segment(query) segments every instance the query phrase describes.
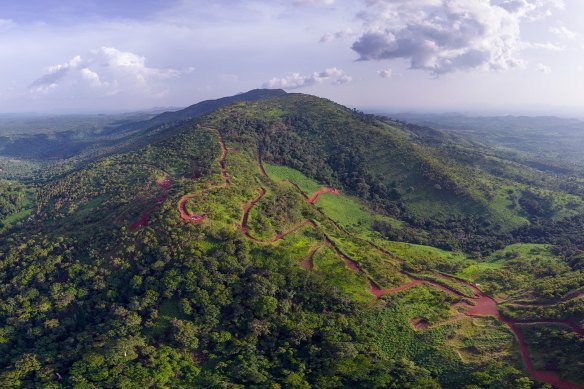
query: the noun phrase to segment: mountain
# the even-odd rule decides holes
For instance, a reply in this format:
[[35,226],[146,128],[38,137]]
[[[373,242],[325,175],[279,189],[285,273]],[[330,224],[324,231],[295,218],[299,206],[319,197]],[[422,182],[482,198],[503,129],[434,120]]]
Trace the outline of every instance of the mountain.
[[571,175],[551,174],[499,155],[494,149],[455,134],[365,114],[311,95],[256,91],[253,99],[207,103],[127,135],[125,142],[77,163],[73,169],[49,168],[40,180],[24,185],[0,185],[0,204],[11,204],[0,216],[4,230],[0,235],[0,387],[126,387],[141,386],[190,387],[282,387],[543,388],[543,382],[565,388],[582,387],[584,258],[581,231],[584,226],[584,180]]
[[[112,115],[80,115],[58,116],[35,118],[21,118],[14,124],[15,119],[4,119],[7,136],[0,136],[0,157],[26,159],[59,161],[89,154],[93,156],[96,150],[107,149],[132,142],[143,133],[183,121],[199,117],[225,105],[240,101],[254,101],[266,98],[280,96],[287,93],[282,90],[274,90],[258,89],[228,97],[212,100],[203,101],[180,110],[173,112],[164,112],[156,115],[152,112]],[[14,134],[15,128],[25,128],[20,133]],[[3,130],[2,125],[3,121],[0,119],[0,134]],[[40,125],[45,126],[39,130]]]
[[220,98],[215,100],[208,100],[197,103],[180,110],[172,112],[164,112],[147,121],[136,123],[135,126],[144,127],[152,127],[163,124],[182,121],[196,118],[229,104],[237,102],[250,102],[285,95],[285,91],[281,89],[256,89],[250,91],[232,96]]

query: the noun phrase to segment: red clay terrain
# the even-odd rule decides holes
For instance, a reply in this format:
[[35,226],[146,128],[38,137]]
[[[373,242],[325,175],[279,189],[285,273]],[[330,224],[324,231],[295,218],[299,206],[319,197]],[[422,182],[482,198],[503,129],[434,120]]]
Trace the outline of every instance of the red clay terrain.
[[[462,284],[470,288],[473,292],[473,296],[467,296],[435,281],[416,279],[413,275],[402,272],[413,280],[395,288],[381,289],[376,282],[363,271],[359,264],[343,253],[326,234],[324,240],[312,246],[301,264],[304,269],[309,270],[313,268],[312,258],[318,249],[325,245],[331,248],[345,263],[347,267],[360,274],[365,274],[369,282],[371,294],[377,298],[393,293],[397,293],[422,284],[431,285],[451,295],[472,303],[471,307],[463,313],[468,316],[492,317],[507,325],[517,339],[523,362],[528,372],[539,381],[565,389],[584,389],[579,385],[563,379],[555,372],[539,371],[534,369],[523,335],[518,327],[524,325],[562,325],[567,326],[580,335],[584,337],[584,331],[575,320],[551,321],[521,321],[504,318],[499,314],[496,300],[482,292],[477,286],[465,280],[442,274],[433,274],[438,278]],[[223,152],[218,160],[224,183],[193,194],[187,194],[178,202],[178,209],[182,219],[191,223],[198,224],[207,218],[205,214],[189,214],[186,208],[186,202],[212,189],[230,186],[230,181],[226,166],[225,159],[228,151],[226,147],[221,133],[215,129],[209,129],[216,133]],[[306,226],[317,229],[317,224],[312,220],[304,220],[284,232],[276,234],[268,240],[262,240],[253,236],[250,232],[247,225],[250,211],[263,197],[266,193],[266,189],[259,187],[258,195],[243,206],[243,213],[239,227],[243,234],[252,241],[265,244],[274,243],[297,231]],[[323,188],[309,197],[303,194],[309,204],[315,204],[321,195],[327,193],[338,195],[338,190],[331,188]],[[364,241],[372,247],[385,255],[404,263],[404,260],[374,244],[372,242]],[[423,318],[418,318],[414,326],[421,330],[429,325]],[[262,165],[259,152],[258,159],[259,171],[262,176],[268,176]]]
[[[157,181],[157,185],[162,189],[161,195],[154,199],[155,205],[159,205],[163,203],[167,198],[168,190],[171,186],[173,181],[171,177],[166,177],[168,178],[161,179]],[[144,212],[137,221],[132,224],[130,228],[131,230],[135,230],[141,227],[147,226],[148,224],[149,218],[151,214],[154,210],[154,206]]]
[[319,242],[311,247],[308,252],[301,264],[302,268],[306,270],[310,270],[314,268],[313,258],[315,254],[324,244],[323,242]]
[[310,204],[315,204],[319,199],[321,195],[326,194],[331,194],[337,196],[341,193],[335,188],[330,187],[326,187],[316,192],[310,197],[306,201]]

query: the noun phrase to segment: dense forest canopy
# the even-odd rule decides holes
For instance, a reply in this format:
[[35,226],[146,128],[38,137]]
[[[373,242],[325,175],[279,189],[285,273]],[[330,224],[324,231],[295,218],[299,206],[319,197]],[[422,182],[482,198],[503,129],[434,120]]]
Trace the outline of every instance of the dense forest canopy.
[[[38,138],[38,148],[0,162],[0,245],[0,387],[103,387],[440,388],[543,388],[550,384],[568,388],[583,386],[584,250],[584,178],[572,170],[551,172],[459,135],[363,113],[314,96],[273,91],[254,91],[114,128],[83,140],[83,148],[61,138],[68,155],[48,156],[43,153],[55,145],[55,139]],[[19,150],[15,141],[3,150]]]

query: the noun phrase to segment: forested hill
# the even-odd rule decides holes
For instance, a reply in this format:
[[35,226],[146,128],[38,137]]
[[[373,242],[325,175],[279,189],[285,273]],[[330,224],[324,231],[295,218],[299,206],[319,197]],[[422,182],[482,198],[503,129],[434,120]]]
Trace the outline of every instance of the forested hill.
[[131,134],[124,145],[79,162],[75,169],[46,171],[42,180],[26,185],[0,184],[0,387],[102,387],[409,388],[544,388],[547,383],[564,388],[583,388],[584,244],[580,233],[584,225],[582,178],[549,174],[503,158],[485,146],[429,128],[387,121],[314,96],[257,91],[251,101],[226,101],[196,118],[173,120]]
[[[159,114],[146,120],[139,120],[140,115],[136,114],[114,120],[107,121],[99,115],[86,117],[84,122],[76,121],[66,116],[51,117],[50,130],[29,134],[25,133],[0,136],[0,168],[4,164],[1,158],[6,157],[10,159],[29,160],[39,163],[53,162],[61,165],[65,164],[76,165],[78,160],[84,161],[88,159],[93,159],[95,155],[101,155],[126,148],[128,144],[132,145],[137,144],[144,145],[153,141],[152,135],[163,129],[167,129],[181,122],[199,117],[225,105],[240,101],[253,101],[287,94],[282,90],[270,90],[258,89],[227,97],[199,102],[181,110]],[[63,130],[56,130],[60,124]],[[130,120],[133,116],[137,116],[135,120]]]
[[[209,113],[219,108],[232,103],[239,102],[249,102],[281,96],[286,94],[285,90],[277,89],[256,89],[247,92],[234,95],[213,100],[206,100],[192,105],[186,108],[176,111],[162,113],[149,120],[130,124],[122,127],[124,130],[141,128],[141,129],[153,127],[169,123],[174,123],[196,118]],[[113,129],[113,131],[119,131],[119,129]]]

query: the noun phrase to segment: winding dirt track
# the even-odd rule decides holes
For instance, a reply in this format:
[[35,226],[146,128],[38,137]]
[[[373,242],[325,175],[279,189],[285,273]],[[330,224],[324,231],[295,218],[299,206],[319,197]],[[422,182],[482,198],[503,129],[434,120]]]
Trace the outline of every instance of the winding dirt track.
[[331,194],[337,196],[341,193],[335,188],[331,187],[326,187],[314,193],[311,197],[306,200],[310,204],[315,204],[319,199],[321,195],[326,194]]
[[154,210],[156,206],[162,204],[166,199],[168,194],[168,190],[171,186],[173,181],[172,178],[167,178],[157,181],[157,185],[163,190],[160,196],[154,199],[154,206],[148,209],[141,215],[139,219],[132,224],[130,228],[131,230],[135,230],[138,228],[148,225],[149,218],[151,214]]
[[[555,372],[540,371],[535,369],[531,360],[524,337],[519,327],[529,325],[562,325],[567,326],[580,335],[584,337],[584,331],[575,320],[551,321],[521,321],[504,318],[499,314],[496,301],[471,283],[456,277],[442,274],[434,274],[439,278],[460,283],[469,287],[473,292],[474,296],[466,296],[441,284],[434,281],[418,279],[404,272],[412,281],[406,284],[390,289],[381,289],[373,279],[366,275],[370,285],[370,291],[377,299],[388,294],[400,292],[419,285],[425,284],[433,286],[453,296],[472,301],[473,305],[465,314],[471,316],[492,317],[507,325],[517,339],[523,362],[528,372],[539,381],[565,389],[583,389],[583,387],[572,382],[563,379]],[[230,178],[227,172],[225,160],[228,152],[221,132],[215,129],[209,129],[217,134],[222,151],[219,162],[224,183],[201,191],[183,196],[178,203],[178,210],[182,219],[190,223],[199,224],[208,217],[204,214],[190,214],[186,208],[186,202],[216,188],[226,187],[230,186]],[[266,193],[266,189],[259,187],[257,196],[244,205],[242,218],[239,227],[243,234],[249,239],[257,243],[267,244],[276,242],[306,226],[317,229],[317,224],[313,221],[308,219],[297,224],[284,232],[276,234],[268,240],[262,240],[253,236],[250,232],[247,225],[250,211],[263,197]],[[345,263],[352,270],[360,274],[366,274],[357,263],[342,252],[325,233],[325,240],[312,246],[302,262],[302,267],[308,270],[313,266],[312,259],[316,251],[325,245],[331,248]],[[309,197],[303,194],[309,204],[315,204],[321,195],[327,193],[338,195],[338,190],[331,188],[323,188]],[[363,241],[380,252],[403,263],[402,259],[369,241]],[[260,152],[257,159],[261,176],[268,176],[261,161]],[[291,183],[299,189],[297,184]]]
[[207,214],[192,214],[187,210],[186,205],[189,200],[196,198],[216,188],[227,188],[230,184],[230,178],[227,172],[225,160],[228,152],[222,135],[220,131],[216,129],[208,129],[216,133],[221,149],[221,154],[218,160],[221,169],[221,173],[223,181],[223,184],[211,187],[198,192],[185,195],[178,201],[178,210],[182,219],[190,223],[197,225],[201,223],[207,218]]
[[305,270],[310,270],[314,268],[313,258],[315,254],[320,248],[324,246],[324,242],[319,242],[312,246],[309,250],[302,262],[301,265]]

